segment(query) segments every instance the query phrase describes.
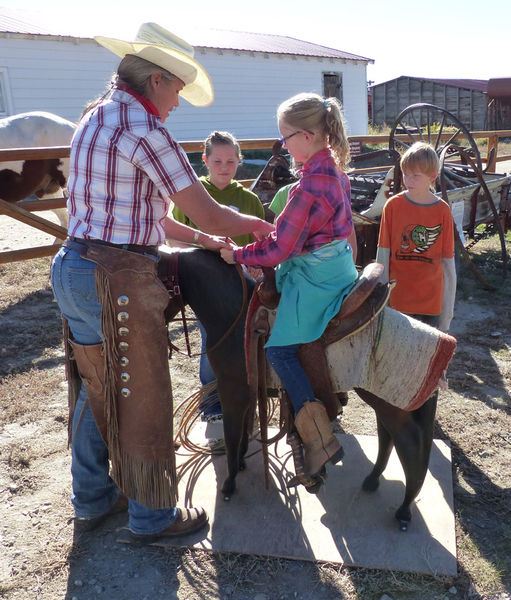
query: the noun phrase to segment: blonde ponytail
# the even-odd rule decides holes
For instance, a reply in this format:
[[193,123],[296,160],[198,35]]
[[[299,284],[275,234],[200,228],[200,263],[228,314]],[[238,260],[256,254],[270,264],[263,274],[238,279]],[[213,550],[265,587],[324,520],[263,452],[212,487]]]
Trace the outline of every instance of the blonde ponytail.
[[335,160],[339,168],[344,171],[349,170],[349,163],[351,159],[349,143],[345,132],[344,119],[340,103],[337,98],[330,97],[325,100],[325,105],[326,113],[325,120],[327,137],[328,143],[332,151]]

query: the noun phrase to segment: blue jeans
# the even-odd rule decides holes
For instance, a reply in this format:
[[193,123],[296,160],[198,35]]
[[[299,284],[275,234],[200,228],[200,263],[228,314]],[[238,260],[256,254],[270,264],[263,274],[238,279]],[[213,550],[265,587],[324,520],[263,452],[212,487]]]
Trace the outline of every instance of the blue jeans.
[[287,392],[292,404],[296,416],[306,401],[312,402],[316,400],[309,380],[296,355],[300,345],[296,344],[285,346],[272,346],[266,349],[266,357],[279,377]]
[[[108,450],[99,432],[89,405],[84,408],[86,394],[83,383],[74,412],[71,448],[72,452],[72,500],[77,518],[94,518],[107,512],[117,500],[120,491],[109,475]],[[68,321],[74,340],[80,345],[94,345],[103,342],[101,328],[101,306],[97,297],[95,285],[95,263],[84,259],[76,251],[62,247],[53,260],[51,270],[51,281],[55,298],[63,315]],[[151,535],[160,532],[173,523],[177,516],[176,508],[153,510],[130,499],[129,504],[129,529],[135,533]]]
[[[201,351],[199,369],[199,377],[202,385],[204,386],[216,379],[216,377],[212,369],[206,352],[207,342],[207,335],[204,327],[200,321],[197,320],[201,336]],[[201,400],[200,407],[201,414],[205,416],[222,415],[221,405],[219,401],[213,402],[213,398],[217,397],[217,392],[212,392],[205,398]]]

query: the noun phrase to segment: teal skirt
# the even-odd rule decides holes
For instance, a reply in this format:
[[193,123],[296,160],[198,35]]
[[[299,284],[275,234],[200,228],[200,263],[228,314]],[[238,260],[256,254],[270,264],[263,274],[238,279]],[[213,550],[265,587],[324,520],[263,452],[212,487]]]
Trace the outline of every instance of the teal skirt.
[[294,257],[278,265],[276,272],[276,284],[281,296],[273,329],[265,347],[298,344],[314,341],[322,335],[328,323],[338,312],[342,302],[353,286],[358,276],[353,260],[352,250],[346,240],[337,240],[319,248],[311,253]]

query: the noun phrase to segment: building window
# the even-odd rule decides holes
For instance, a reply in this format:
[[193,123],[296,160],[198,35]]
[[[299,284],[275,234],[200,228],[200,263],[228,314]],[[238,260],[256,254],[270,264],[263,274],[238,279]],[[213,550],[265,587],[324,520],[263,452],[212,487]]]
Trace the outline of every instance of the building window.
[[341,103],[343,102],[342,81],[342,73],[334,72],[324,72],[323,75],[323,93],[324,97],[334,97],[338,99]]
[[0,67],[0,117],[4,117],[12,115],[12,108],[11,95],[8,76],[8,70],[4,67]]

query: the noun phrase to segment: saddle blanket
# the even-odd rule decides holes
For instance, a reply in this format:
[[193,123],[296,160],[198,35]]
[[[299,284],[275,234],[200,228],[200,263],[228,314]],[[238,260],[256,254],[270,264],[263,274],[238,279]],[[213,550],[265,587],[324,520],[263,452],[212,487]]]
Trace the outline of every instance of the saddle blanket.
[[[419,408],[434,392],[452,357],[456,346],[455,338],[393,309],[386,307],[368,326],[355,334],[326,346],[326,352],[333,392],[347,391],[353,388],[359,387],[372,393],[394,406],[409,411]],[[271,366],[267,363],[267,388],[278,388],[282,385]]]

